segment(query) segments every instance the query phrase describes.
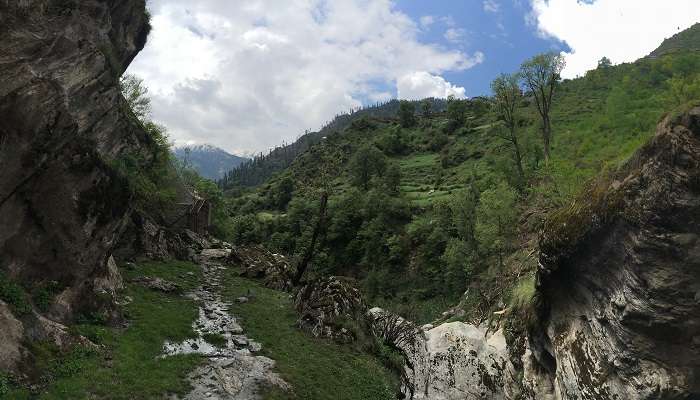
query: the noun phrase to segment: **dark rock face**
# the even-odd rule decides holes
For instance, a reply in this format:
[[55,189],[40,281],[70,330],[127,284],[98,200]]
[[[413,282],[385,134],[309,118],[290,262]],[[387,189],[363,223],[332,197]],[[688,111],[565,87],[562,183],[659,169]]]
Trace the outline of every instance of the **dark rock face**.
[[300,316],[298,323],[299,327],[309,332],[316,337],[323,337],[346,343],[353,342],[356,338],[351,325],[355,325],[365,320],[367,311],[367,307],[359,290],[348,283],[336,277],[331,276],[319,279],[307,284],[300,289],[296,296],[295,304]]
[[145,43],[149,28],[143,0],[2,0],[0,4],[0,86],[0,266],[11,278],[32,285],[55,280],[66,289],[56,298],[48,316],[55,321],[68,321],[84,308],[95,306],[95,291],[110,292],[104,285],[112,280],[108,260],[128,214],[130,197],[124,180],[110,165],[125,153],[138,155],[147,162],[149,155],[145,149],[150,140],[130,113],[118,87],[118,78]]
[[549,384],[539,385],[540,389],[549,386],[549,393],[536,393],[535,399],[546,395],[561,399],[700,399],[700,106],[680,116],[668,117],[660,124],[657,135],[619,172],[594,188],[580,201],[553,218],[542,239],[541,270],[539,274],[539,291],[542,297],[541,330],[531,332],[529,340],[536,369],[547,377]]

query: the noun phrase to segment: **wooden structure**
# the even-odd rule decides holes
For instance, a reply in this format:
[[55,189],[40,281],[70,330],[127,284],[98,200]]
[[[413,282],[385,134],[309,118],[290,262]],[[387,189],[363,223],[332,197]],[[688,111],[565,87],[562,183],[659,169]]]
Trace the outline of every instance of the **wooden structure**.
[[211,224],[211,220],[212,206],[210,202],[198,195],[196,191],[188,189],[183,184],[178,191],[178,200],[176,213],[172,216],[170,226],[184,229],[188,229],[200,235],[208,235]]

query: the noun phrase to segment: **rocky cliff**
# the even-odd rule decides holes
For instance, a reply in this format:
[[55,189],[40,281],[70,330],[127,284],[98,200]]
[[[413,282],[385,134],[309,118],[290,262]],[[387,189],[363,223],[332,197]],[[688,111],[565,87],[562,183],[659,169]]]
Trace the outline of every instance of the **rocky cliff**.
[[[47,315],[52,321],[67,322],[80,313],[99,307],[119,282],[109,255],[128,217],[130,197],[125,178],[111,166],[123,155],[129,153],[147,162],[149,138],[128,109],[118,87],[118,78],[145,43],[149,29],[144,0],[0,0],[0,96],[0,269],[10,280],[21,283],[29,292],[50,286],[55,295],[48,299]],[[24,326],[27,331],[39,318],[32,303],[33,315],[11,326]],[[3,352],[14,356],[7,364],[18,358],[17,353]]]
[[619,170],[600,177],[570,206],[551,215],[546,224],[540,243],[541,250],[534,315],[527,330],[514,337],[509,325],[504,326],[509,334],[459,322],[424,327],[409,344],[400,345],[407,357],[405,396],[416,399],[602,400],[613,399],[700,399],[700,106],[687,111],[666,117],[660,124],[656,136]]
[[529,337],[537,363],[551,380],[554,398],[565,399],[688,399],[700,397],[700,106],[680,114],[669,116],[660,124],[656,136],[619,171],[594,183],[580,200],[550,218],[542,238],[538,290],[541,296],[540,325]]

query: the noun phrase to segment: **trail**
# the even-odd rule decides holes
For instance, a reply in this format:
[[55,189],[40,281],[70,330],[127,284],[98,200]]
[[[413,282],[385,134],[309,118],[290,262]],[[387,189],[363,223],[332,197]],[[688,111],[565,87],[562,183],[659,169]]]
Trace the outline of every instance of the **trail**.
[[[187,296],[200,303],[199,317],[192,325],[198,337],[179,343],[165,343],[164,350],[165,356],[181,354],[199,354],[207,358],[205,363],[190,374],[188,378],[193,387],[192,391],[183,398],[187,400],[212,399],[229,400],[255,400],[261,398],[260,392],[263,387],[276,386],[289,390],[289,386],[273,370],[275,361],[267,357],[256,355],[263,348],[260,344],[248,338],[234,316],[229,311],[230,304],[223,301],[219,292],[222,271],[228,268],[220,263],[228,254],[230,250],[220,249],[204,249],[198,258],[198,263],[203,271],[203,284]],[[219,335],[225,339],[225,345],[217,347],[204,340],[203,335]]]

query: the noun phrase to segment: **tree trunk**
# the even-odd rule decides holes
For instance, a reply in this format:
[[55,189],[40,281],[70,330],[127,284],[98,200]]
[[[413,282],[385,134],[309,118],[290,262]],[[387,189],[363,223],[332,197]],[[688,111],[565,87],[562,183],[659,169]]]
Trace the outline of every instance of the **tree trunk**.
[[297,270],[292,282],[294,286],[297,286],[301,280],[309,264],[313,258],[315,251],[316,243],[320,234],[325,228],[325,222],[328,197],[328,191],[323,191],[321,195],[318,220],[313,232],[311,242],[297,266]]
[[520,150],[519,145],[515,131],[515,127],[511,126],[510,132],[511,136],[511,140],[514,147],[514,154],[519,176],[522,184],[525,180],[524,170],[522,164],[522,158]]
[[551,127],[549,119],[549,116],[546,116],[543,121],[543,132],[544,150],[545,164],[548,165],[550,157],[551,139]]

